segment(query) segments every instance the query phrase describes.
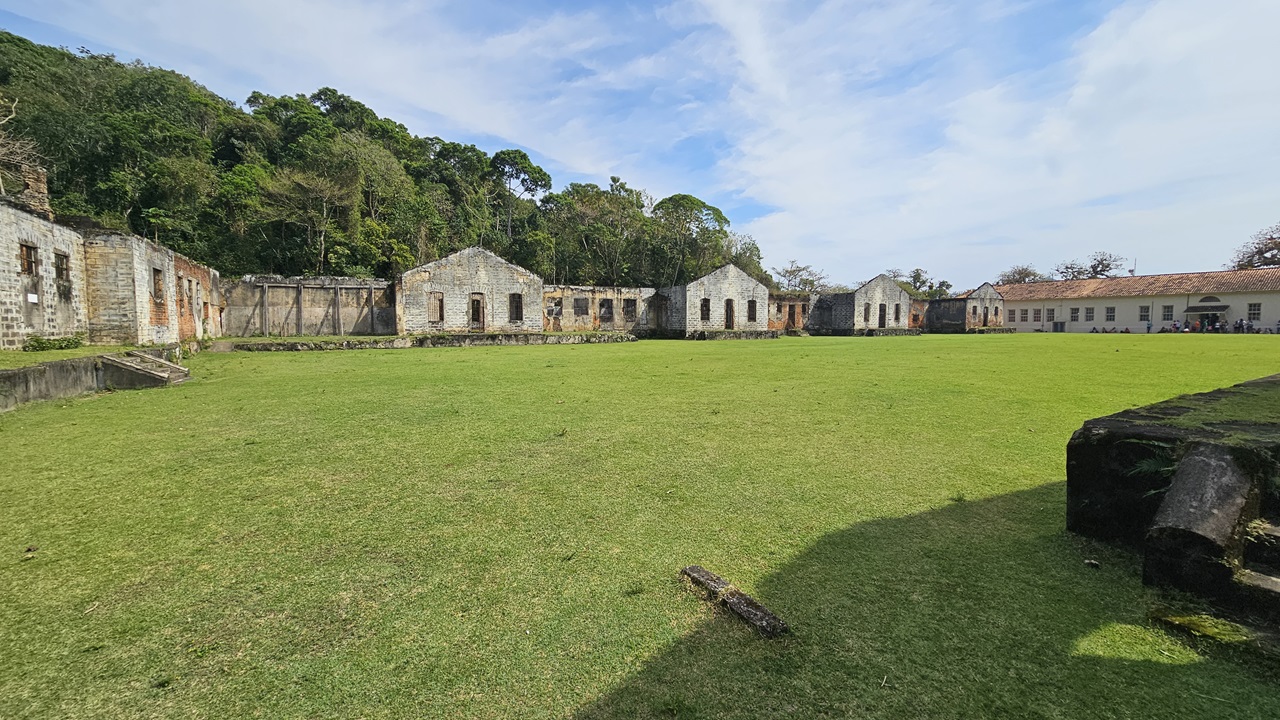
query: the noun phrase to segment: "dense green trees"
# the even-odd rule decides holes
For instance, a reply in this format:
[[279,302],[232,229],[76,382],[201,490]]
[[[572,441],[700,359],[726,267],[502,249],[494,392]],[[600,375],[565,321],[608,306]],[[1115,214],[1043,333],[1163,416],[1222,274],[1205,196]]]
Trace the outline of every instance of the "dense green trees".
[[553,193],[551,176],[519,149],[501,150],[491,156],[474,146],[415,136],[356,100],[327,87],[312,94],[276,97],[254,92],[243,109],[176,73],[82,50],[78,53],[37,45],[11,34],[0,32],[0,97],[18,100],[17,113],[3,128],[10,136],[34,141],[48,166],[53,208],[61,216],[86,216],[107,227],[142,234],[232,276],[247,273],[389,275],[471,245],[481,245],[544,276],[549,282],[663,286],[681,283],[731,261],[769,284],[755,241],[729,231],[729,221],[720,210],[693,196],[680,194],[659,201],[613,177],[608,188],[576,183]]

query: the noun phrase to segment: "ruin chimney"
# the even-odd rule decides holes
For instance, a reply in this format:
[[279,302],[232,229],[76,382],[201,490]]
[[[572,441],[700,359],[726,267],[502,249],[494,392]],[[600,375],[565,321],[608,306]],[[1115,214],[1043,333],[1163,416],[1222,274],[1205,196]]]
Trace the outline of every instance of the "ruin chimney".
[[23,165],[20,169],[19,173],[23,188],[14,199],[15,203],[20,207],[32,213],[49,220],[53,220],[53,212],[49,202],[47,183],[47,172],[44,168],[33,165]]

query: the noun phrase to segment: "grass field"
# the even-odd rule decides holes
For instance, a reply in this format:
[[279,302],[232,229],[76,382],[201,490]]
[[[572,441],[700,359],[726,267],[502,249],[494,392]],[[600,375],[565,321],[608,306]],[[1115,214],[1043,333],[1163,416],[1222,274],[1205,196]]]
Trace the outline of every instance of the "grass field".
[[120,346],[86,345],[78,348],[62,350],[50,350],[34,352],[27,352],[15,350],[8,350],[0,351],[0,370],[24,367],[35,365],[45,362],[126,351],[130,347]]
[[[837,338],[311,353],[204,353],[190,360],[194,380],[182,386],[34,405],[0,416],[0,718],[231,717],[917,718],[921,717],[1174,718],[1280,717],[1280,688],[1266,670],[1237,657],[1194,647],[1145,621],[1155,596],[1141,586],[1135,557],[1064,532],[1064,449],[1071,432],[1090,417],[1280,371],[1280,337],[1022,335]],[[765,641],[681,588],[676,572],[692,562],[719,572],[781,614],[795,629],[787,639]]]

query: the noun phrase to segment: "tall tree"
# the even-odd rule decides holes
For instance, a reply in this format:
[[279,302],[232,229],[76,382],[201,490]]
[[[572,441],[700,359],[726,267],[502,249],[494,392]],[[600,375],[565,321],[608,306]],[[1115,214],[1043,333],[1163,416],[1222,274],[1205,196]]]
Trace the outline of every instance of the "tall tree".
[[809,265],[801,265],[794,259],[789,261],[785,267],[772,269],[773,274],[781,290],[811,293],[821,292],[826,286],[828,278],[825,274]]
[[1031,265],[1015,265],[1007,270],[1000,273],[994,280],[994,285],[1008,285],[1048,281],[1053,279],[1049,276],[1038,271]]
[[1054,267],[1054,272],[1060,279],[1067,280],[1094,279],[1116,277],[1124,268],[1125,258],[1108,252],[1100,251],[1094,253],[1084,262],[1074,260],[1062,263]]
[[1264,267],[1280,266],[1280,223],[1263,229],[1254,234],[1247,243],[1238,248],[1230,264],[1231,269],[1246,269]]

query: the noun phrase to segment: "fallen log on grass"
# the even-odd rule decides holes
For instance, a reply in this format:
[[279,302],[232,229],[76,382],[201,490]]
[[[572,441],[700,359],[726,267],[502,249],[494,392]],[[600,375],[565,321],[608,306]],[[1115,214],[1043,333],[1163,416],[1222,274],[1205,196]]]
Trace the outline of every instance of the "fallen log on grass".
[[706,591],[709,600],[725,607],[759,631],[765,637],[774,637],[789,632],[787,624],[768,609],[750,596],[737,589],[721,577],[696,564],[683,568],[681,574],[694,585]]

